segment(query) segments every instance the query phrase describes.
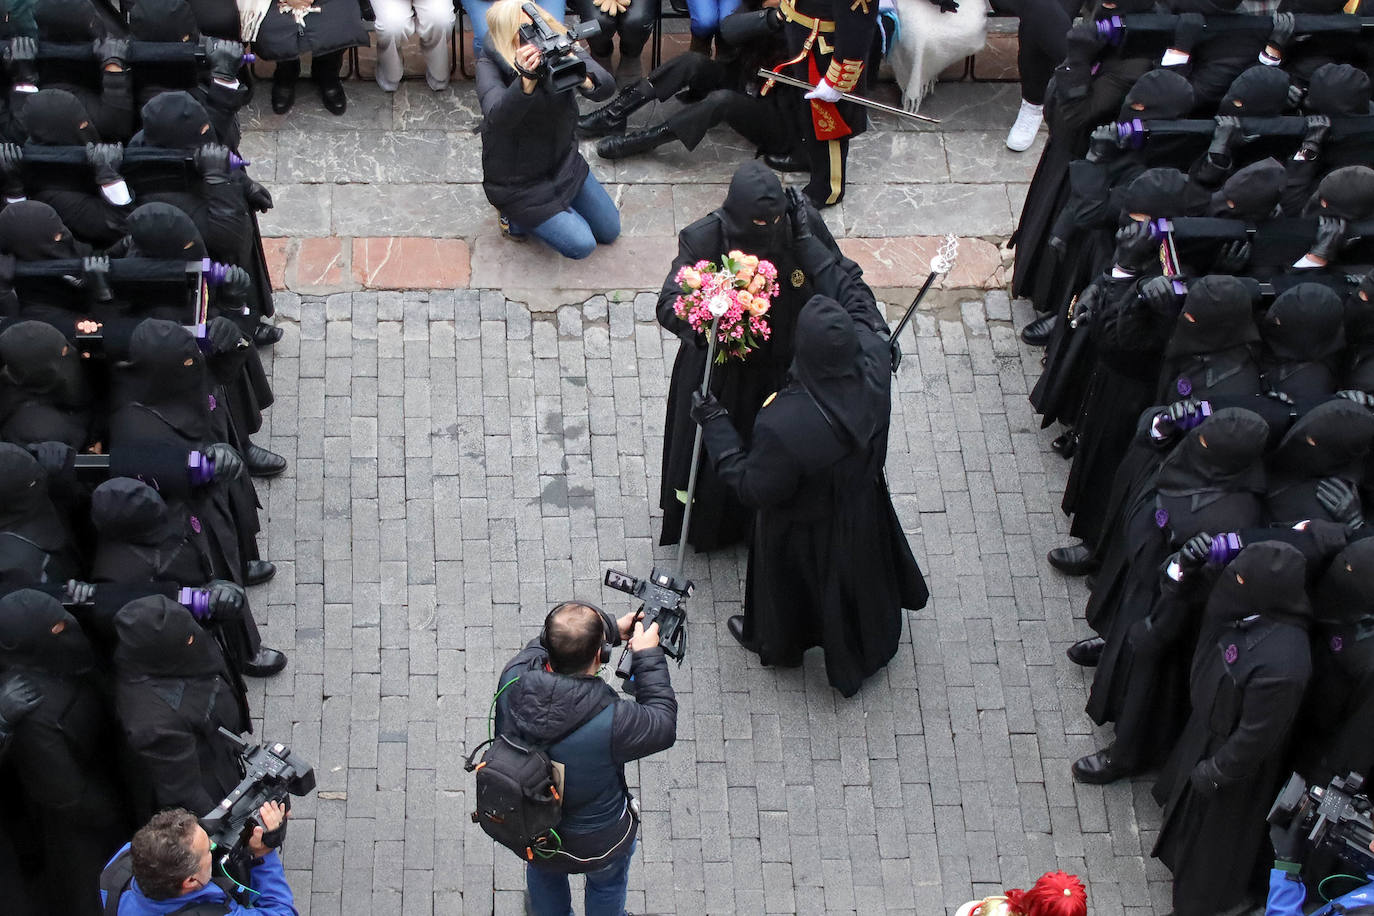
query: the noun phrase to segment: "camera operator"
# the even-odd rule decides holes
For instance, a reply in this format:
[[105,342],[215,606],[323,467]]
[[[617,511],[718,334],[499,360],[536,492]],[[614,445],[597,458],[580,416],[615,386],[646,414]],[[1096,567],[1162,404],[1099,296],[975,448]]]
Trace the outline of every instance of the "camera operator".
[[[568,874],[586,874],[585,904],[587,916],[622,914],[639,820],[637,802],[629,795],[624,776],[624,763],[668,749],[676,739],[677,706],[656,622],[646,630],[633,613],[616,620],[594,606],[572,601],[558,605],[548,614],[542,632],[502,672],[495,713],[495,733],[545,745],[550,758],[564,768],[562,819],[555,830],[562,842],[558,852],[529,862],[525,874],[533,913],[563,915],[572,911]],[[635,688],[635,701],[619,701],[614,690],[597,676],[601,666],[610,660],[610,646],[626,639],[632,653],[631,680]]]
[[[106,866],[101,878],[100,898],[106,911],[122,916],[159,916],[172,913],[260,913],[266,916],[299,916],[281,862],[272,844],[281,838],[270,836],[285,828],[286,808],[278,801],[268,801],[258,810],[259,821],[246,845],[255,859],[246,893],[251,896],[251,905],[243,905],[214,876],[210,838],[192,813],[184,809],[170,809],[156,814]],[[117,901],[113,910],[109,907],[111,893]]]
[[[1264,916],[1301,916],[1305,911],[1303,906],[1306,896],[1306,889],[1300,875],[1301,865],[1296,860],[1302,856],[1302,835],[1295,828],[1301,826],[1301,821],[1296,821],[1292,827],[1271,826],[1270,835],[1276,857],[1270,876],[1269,889]],[[1334,899],[1315,911],[1311,911],[1310,916],[1333,916],[1337,914],[1357,915],[1374,913],[1374,875],[1369,875],[1370,882],[1346,894]],[[1370,851],[1374,854],[1374,843],[1370,844]]]
[[[573,92],[553,89],[548,78],[549,64],[535,45],[523,42],[521,26],[532,21],[522,7],[525,0],[499,0],[486,12],[489,31],[476,71],[477,88],[483,119],[479,128],[482,138],[483,188],[490,203],[499,210],[503,235],[516,240],[530,233],[569,259],[587,258],[598,245],[613,242],[620,234],[620,217],[614,202],[593,176],[573,137],[579,114]],[[615,85],[610,75],[577,45],[576,58],[585,67],[586,77],[575,87],[582,95],[600,102],[612,96]],[[552,31],[567,32],[562,23],[542,13]]]

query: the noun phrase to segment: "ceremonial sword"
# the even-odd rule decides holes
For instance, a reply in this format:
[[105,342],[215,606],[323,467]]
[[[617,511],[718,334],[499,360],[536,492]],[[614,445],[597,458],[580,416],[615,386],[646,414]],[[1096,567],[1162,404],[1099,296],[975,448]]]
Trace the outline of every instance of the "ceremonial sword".
[[[919,114],[843,91],[836,90],[842,99],[875,110],[898,116],[910,118],[934,124],[941,123],[939,119]],[[755,75],[759,77],[793,87],[811,90],[817,88],[804,80],[760,68]]]

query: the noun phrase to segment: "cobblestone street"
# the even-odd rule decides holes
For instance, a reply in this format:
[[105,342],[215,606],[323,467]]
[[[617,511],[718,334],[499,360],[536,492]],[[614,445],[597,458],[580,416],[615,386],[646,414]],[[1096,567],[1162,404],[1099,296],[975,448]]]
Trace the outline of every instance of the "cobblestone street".
[[[672,257],[676,230],[718,204],[733,166],[750,152],[718,141],[698,174],[684,151],[608,166],[588,156],[625,208],[625,238],[580,264],[502,241],[480,190],[470,83],[439,97],[408,83],[394,99],[352,82],[348,117],[335,120],[303,104],[289,129],[261,116],[246,121],[245,153],[278,200],[264,234],[278,237],[279,319],[287,332],[268,357],[277,396],[262,443],[291,460],[287,474],[264,487],[264,552],[281,573],[252,596],[268,642],[291,653],[285,674],[252,684],[262,739],[286,741],[317,766],[318,794],[297,802],[285,858],[303,915],[523,913],[521,865],[470,822],[472,780],[460,760],[485,734],[496,672],[537,631],[550,605],[577,594],[623,614],[630,600],[600,585],[606,566],[642,575],[675,552],[659,547],[658,473],[668,373],[677,344],[653,320],[653,295]],[[1025,399],[1040,362],[1014,335],[1029,316],[1003,294],[997,243],[1009,233],[1035,159],[1007,154],[1000,139],[1016,103],[1016,86],[943,85],[924,110],[948,119],[941,131],[876,129],[855,146],[855,189],[826,222],[867,252],[865,266],[895,322],[925,271],[920,240],[952,231],[966,240],[963,269],[913,322],[895,389],[888,474],[897,510],[933,591],[928,608],[910,615],[899,655],[848,702],[831,690],[816,652],[800,670],[767,670],[729,638],[723,622],[741,603],[744,550],[687,558],[694,583],[689,658],[672,672],[681,705],[677,746],[627,768],[646,812],[627,905],[631,913],[952,913],[961,902],[1063,867],[1085,878],[1093,916],[1168,913],[1168,872],[1147,856],[1160,820],[1145,780],[1101,788],[1073,784],[1068,764],[1100,743],[1082,710],[1088,681],[1062,650],[1085,633],[1083,584],[1050,572],[1043,554],[1068,538],[1059,503],[1066,471]],[[431,256],[452,271],[438,289],[388,289],[366,239],[446,240]]]

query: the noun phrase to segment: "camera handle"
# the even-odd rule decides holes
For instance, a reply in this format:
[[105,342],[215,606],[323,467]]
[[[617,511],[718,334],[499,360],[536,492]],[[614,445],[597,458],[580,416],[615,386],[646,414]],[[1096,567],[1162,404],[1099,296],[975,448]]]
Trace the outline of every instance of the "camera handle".
[[[690,522],[693,511],[695,490],[698,478],[704,430],[702,426],[697,425],[694,441],[685,506],[680,530],[676,562],[676,578],[682,578],[685,566],[685,556]],[[708,337],[707,359],[701,389],[702,396],[708,395],[717,342],[717,329],[721,315],[716,315],[713,319]],[[621,662],[626,668],[626,676],[628,676],[628,660],[623,653]]]

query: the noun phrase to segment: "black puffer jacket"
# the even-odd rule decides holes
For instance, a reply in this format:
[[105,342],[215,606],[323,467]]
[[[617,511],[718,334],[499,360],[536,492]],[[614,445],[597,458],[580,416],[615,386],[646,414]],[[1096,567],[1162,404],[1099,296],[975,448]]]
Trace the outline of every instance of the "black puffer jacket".
[[[536,638],[505,667],[499,683],[508,686],[498,697],[495,720],[496,732],[547,747],[550,757],[565,766],[563,819],[557,828],[569,857],[559,856],[539,864],[554,871],[581,872],[596,869],[632,843],[637,826],[628,809],[623,764],[671,748],[676,738],[677,704],[662,648],[633,652],[631,672],[636,691],[634,701],[620,700],[614,689],[598,677],[560,675],[547,668],[548,654]],[[601,859],[588,865],[572,860]]]

